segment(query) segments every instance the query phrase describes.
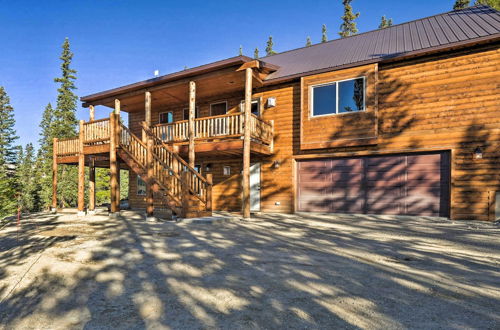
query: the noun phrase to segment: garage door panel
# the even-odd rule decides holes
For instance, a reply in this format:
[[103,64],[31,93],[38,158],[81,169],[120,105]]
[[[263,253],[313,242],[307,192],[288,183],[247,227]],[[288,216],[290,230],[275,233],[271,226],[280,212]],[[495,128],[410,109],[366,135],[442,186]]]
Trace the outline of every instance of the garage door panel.
[[428,154],[381,156],[345,159],[332,159],[313,162],[316,167],[303,167],[299,161],[299,183],[298,187],[299,203],[299,210],[314,210],[322,212],[329,206],[331,212],[385,214],[438,215],[447,216],[449,211],[449,154]]

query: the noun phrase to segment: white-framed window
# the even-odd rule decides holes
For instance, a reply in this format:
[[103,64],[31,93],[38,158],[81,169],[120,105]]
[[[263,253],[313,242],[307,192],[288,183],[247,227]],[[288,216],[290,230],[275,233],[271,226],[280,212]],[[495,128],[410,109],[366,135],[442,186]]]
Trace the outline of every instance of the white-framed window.
[[[251,113],[257,115],[255,116],[260,116],[260,98],[256,98],[258,99],[253,99],[251,102]],[[244,106],[245,102],[243,99],[240,103],[240,112],[244,112]]]
[[229,166],[223,166],[223,175],[226,176],[230,176],[231,174],[231,167]]
[[366,80],[364,76],[350,79],[331,82],[310,87],[310,106],[311,116],[313,117],[337,114],[357,112],[366,110],[365,109]]
[[[183,111],[183,120],[189,120],[189,108],[184,108]],[[195,107],[195,118],[199,118],[199,107]]]
[[161,112],[163,113],[159,113],[159,123],[161,124],[172,123],[173,121],[173,112]]
[[222,102],[218,102],[210,104],[210,116],[214,116],[223,115],[227,113],[227,101],[220,101]]
[[146,183],[138,174],[137,177],[137,195],[140,196],[145,196],[146,194]]

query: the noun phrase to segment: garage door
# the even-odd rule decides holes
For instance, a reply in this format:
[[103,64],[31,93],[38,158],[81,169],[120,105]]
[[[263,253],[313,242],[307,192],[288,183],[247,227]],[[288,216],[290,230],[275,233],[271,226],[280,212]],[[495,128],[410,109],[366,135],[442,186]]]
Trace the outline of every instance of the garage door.
[[445,153],[401,155],[349,158],[307,160],[298,162],[298,211],[315,212],[354,213],[440,216],[449,217],[449,179],[450,175],[449,154]]

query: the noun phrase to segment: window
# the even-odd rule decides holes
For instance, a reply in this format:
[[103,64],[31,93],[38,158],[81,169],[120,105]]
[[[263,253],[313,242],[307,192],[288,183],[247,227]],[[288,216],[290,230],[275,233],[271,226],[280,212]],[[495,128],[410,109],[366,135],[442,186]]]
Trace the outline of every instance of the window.
[[[257,116],[261,115],[260,114],[260,99],[255,99],[251,101],[251,113]],[[240,111],[243,112],[244,112],[244,105],[245,103],[243,99],[240,104]]]
[[173,113],[171,112],[164,112],[159,114],[159,123],[161,124],[172,123],[173,121]]
[[224,176],[228,176],[231,175],[231,167],[229,166],[223,166],[223,174]]
[[358,78],[334,82],[322,85],[312,86],[310,95],[311,99],[312,111],[311,109],[312,116],[319,116],[333,114],[347,113],[361,111],[365,111],[365,78],[363,77]]
[[227,102],[225,101],[222,102],[214,103],[210,105],[210,115],[213,116],[223,115],[227,113]]
[[146,195],[146,182],[139,176],[137,176],[137,195],[143,196]]
[[[184,110],[183,108],[183,119],[185,120],[189,120],[189,108],[185,108]],[[197,106],[195,109],[195,118],[199,118],[199,109]]]

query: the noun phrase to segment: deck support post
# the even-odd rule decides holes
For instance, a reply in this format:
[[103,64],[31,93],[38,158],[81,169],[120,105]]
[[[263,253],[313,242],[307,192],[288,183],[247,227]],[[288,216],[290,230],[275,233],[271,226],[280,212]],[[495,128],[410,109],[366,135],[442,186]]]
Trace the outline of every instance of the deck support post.
[[79,142],[78,165],[78,216],[84,216],[85,214],[84,210],[85,208],[84,192],[85,186],[85,157],[83,148],[84,134],[84,121],[80,119],[79,126]]
[[208,173],[207,175],[206,173],[206,179],[209,185],[208,184],[206,195],[206,211],[212,212],[212,192],[213,178],[212,173]]
[[181,202],[182,206],[181,211],[181,218],[185,218],[188,217],[190,200],[188,183],[189,177],[189,172],[185,171],[184,171],[182,172],[181,173]]
[[147,218],[154,218],[154,182],[153,178],[154,174],[153,161],[153,142],[152,138],[148,137],[146,142],[147,144],[147,153],[146,157],[147,161],[147,186],[146,192],[147,194],[146,199],[147,205],[146,209],[146,213]]
[[188,150],[189,166],[194,169],[195,165],[195,147],[194,140],[195,136],[194,135],[195,125],[194,121],[195,117],[196,100],[196,85],[194,81],[189,81],[189,108],[188,129],[188,133],[189,141]]
[[58,151],[57,149],[58,143],[58,139],[54,137],[53,142],[53,154],[52,175],[52,200],[51,211],[55,213],[57,210],[57,181],[58,177],[57,174],[58,170],[57,155]]
[[89,121],[91,121],[91,122],[95,120],[95,109],[93,105],[90,105],[89,108]]
[[[144,121],[148,129],[149,128],[151,127],[151,92],[147,91],[145,93],[145,119]],[[145,131],[142,131],[142,141],[145,143],[147,143],[147,136]]]
[[[118,170],[119,172],[117,161],[117,152],[116,150],[118,141],[117,140],[117,130],[119,122],[119,115],[116,114],[116,108],[115,111],[110,114],[110,153],[109,157],[110,175],[110,197],[111,201],[110,205],[111,211],[111,215],[115,215],[119,210],[119,193]],[[119,106],[119,100],[118,103]]]
[[91,214],[95,214],[95,159],[92,157],[89,161],[89,204],[88,213]]
[[243,153],[243,169],[242,192],[242,208],[243,218],[247,219],[250,218],[250,150],[251,146],[250,133],[251,105],[252,95],[252,86],[253,72],[252,68],[245,68],[245,86],[244,121],[244,130]]

